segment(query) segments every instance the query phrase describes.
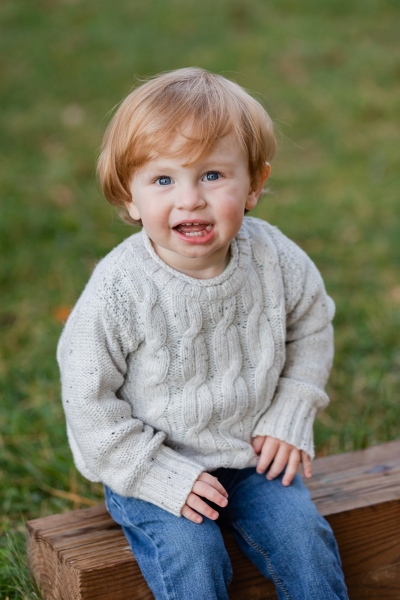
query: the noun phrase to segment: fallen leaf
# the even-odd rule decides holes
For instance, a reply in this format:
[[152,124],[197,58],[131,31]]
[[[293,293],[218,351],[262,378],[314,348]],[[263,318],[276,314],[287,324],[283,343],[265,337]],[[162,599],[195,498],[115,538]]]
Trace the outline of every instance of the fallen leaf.
[[61,323],[65,323],[71,311],[71,307],[62,305],[57,307],[53,310],[53,317],[56,322]]

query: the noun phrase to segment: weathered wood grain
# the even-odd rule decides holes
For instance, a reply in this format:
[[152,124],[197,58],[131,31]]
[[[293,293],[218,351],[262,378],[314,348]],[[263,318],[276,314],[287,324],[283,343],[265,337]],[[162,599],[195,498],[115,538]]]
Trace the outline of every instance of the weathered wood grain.
[[383,501],[398,500],[400,496],[400,441],[395,441],[369,448],[365,450],[320,458],[313,462],[313,476],[311,480],[305,482],[320,513],[325,516],[348,510],[374,505]]
[[[306,483],[319,510],[332,525],[340,549],[350,600],[400,600],[400,440],[356,452],[317,459],[313,465],[313,478]],[[34,520],[27,523],[29,564],[45,600],[149,600],[153,597],[130,550],[120,527],[111,520],[103,504],[91,508]],[[242,553],[231,535],[225,534],[225,540],[234,570],[234,577],[230,592],[231,600],[266,600],[277,599],[272,583],[265,579]]]

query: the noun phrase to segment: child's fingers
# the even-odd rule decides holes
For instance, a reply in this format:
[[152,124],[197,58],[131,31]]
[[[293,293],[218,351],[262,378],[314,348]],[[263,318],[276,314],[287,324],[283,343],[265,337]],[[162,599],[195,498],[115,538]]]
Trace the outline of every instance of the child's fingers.
[[228,497],[228,493],[222,485],[217,478],[206,472],[202,472],[204,473],[201,473],[197,480],[197,481],[201,481],[206,483],[218,491],[220,494],[226,498]]
[[279,449],[269,470],[266,476],[267,480],[271,480],[278,476],[283,470],[287,464],[292,448],[290,445],[283,443],[279,445]]
[[200,523],[203,521],[203,517],[190,508],[187,504],[185,504],[181,511],[181,515],[188,519],[189,520],[196,523]]
[[[195,494],[201,497],[203,497],[220,506],[225,507],[228,503],[227,497],[223,495],[212,485],[205,481],[202,481],[198,479],[193,486],[192,491]],[[222,490],[225,491],[223,487]]]
[[227,498],[228,494],[217,478],[203,471],[194,484],[192,489],[181,512],[183,516],[196,523],[201,523],[203,519],[198,513],[207,517],[212,520],[216,520],[220,514],[200,498],[205,498],[222,507],[226,506],[228,502]]
[[286,469],[285,474],[282,480],[282,484],[285,486],[289,486],[293,480],[293,479],[297,472],[300,462],[300,451],[296,449],[293,449],[290,454],[288,463]]
[[311,478],[312,474],[312,469],[311,460],[309,456],[306,452],[302,451],[301,454],[301,459],[302,463],[303,473],[306,478]]
[[252,444],[253,448],[255,453],[258,454],[260,453],[264,443],[265,439],[266,436],[257,436],[253,439]]
[[267,437],[263,445],[261,452],[260,457],[257,464],[256,470],[258,474],[264,473],[274,458],[276,454],[280,444],[279,440],[272,438]]
[[191,492],[188,497],[186,501],[186,505],[203,515],[207,517],[212,520],[216,520],[220,514],[205,502],[195,493]]

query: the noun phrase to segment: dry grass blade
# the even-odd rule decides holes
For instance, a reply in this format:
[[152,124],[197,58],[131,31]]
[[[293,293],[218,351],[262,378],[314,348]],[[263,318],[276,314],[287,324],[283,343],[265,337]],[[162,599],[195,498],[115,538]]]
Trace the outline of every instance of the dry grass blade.
[[52,487],[48,485],[43,482],[36,482],[38,486],[49,494],[56,497],[71,501],[72,502],[77,505],[91,506],[95,506],[99,501],[83,497],[76,493],[57,489]]

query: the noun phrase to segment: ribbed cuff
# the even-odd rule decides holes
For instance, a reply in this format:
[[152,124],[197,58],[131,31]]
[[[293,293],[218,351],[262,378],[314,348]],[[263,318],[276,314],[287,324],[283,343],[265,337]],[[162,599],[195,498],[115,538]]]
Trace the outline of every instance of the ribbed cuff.
[[186,458],[181,456],[176,452],[169,448],[162,446],[152,461],[150,467],[142,481],[139,487],[137,497],[160,507],[177,516],[179,516],[189,494],[195,482],[201,473],[205,471],[204,467]]
[[315,455],[313,437],[313,425],[316,413],[328,404],[329,400],[324,391],[314,386],[298,381],[281,378],[277,392],[270,407],[259,420],[252,435],[271,436],[286,442],[307,453],[312,460]]

